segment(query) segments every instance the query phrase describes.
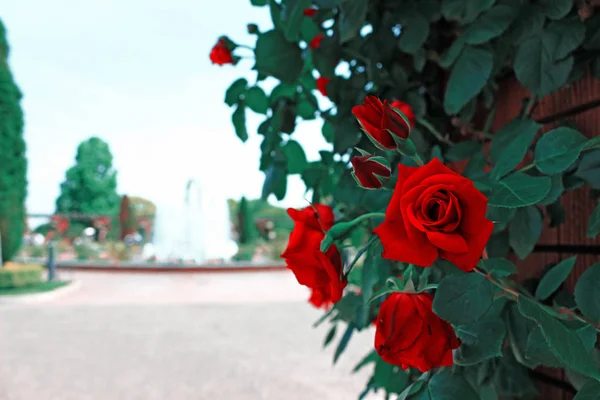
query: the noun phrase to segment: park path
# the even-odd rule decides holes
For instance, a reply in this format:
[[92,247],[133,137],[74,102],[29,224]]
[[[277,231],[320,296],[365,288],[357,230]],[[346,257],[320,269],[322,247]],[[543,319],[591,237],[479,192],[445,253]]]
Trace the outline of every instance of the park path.
[[308,294],[288,271],[224,274],[157,274],[62,272],[62,278],[73,278],[81,283],[79,290],[42,304],[0,306],[0,400],[7,400],[291,400],[344,400],[357,398],[369,375],[370,367],[353,375],[350,370],[372,348],[373,334],[372,328],[355,336],[337,365],[332,367],[333,345],[323,351],[321,344],[329,326],[311,327],[323,313],[311,307],[306,301]]

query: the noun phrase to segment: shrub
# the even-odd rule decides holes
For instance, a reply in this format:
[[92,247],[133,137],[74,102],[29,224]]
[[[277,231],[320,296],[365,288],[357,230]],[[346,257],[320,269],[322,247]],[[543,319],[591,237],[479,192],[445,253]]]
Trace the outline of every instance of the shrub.
[[5,289],[16,288],[38,284],[42,281],[42,275],[44,271],[44,266],[33,264],[25,264],[7,263],[4,268],[0,269],[0,289]]

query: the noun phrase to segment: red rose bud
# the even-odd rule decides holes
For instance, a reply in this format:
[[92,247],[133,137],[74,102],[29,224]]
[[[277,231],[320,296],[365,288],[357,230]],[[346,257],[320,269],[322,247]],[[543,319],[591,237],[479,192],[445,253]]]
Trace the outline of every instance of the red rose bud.
[[374,231],[382,242],[384,258],[426,267],[430,266],[439,257],[449,261],[464,271],[471,271],[479,260],[494,228],[493,222],[485,218],[488,199],[474,186],[472,181],[446,167],[437,158],[422,167],[410,167],[400,164],[398,168],[398,179],[383,222]]
[[210,53],[210,59],[213,64],[223,65],[226,64],[233,64],[234,60],[231,52],[231,48],[229,42],[226,38],[222,37],[217,42],[213,47]]
[[326,233],[334,224],[334,217],[332,209],[325,205],[318,204],[299,210],[288,208],[288,213],[294,222],[294,227],[289,239],[288,246],[281,256],[286,262],[287,266],[294,274],[299,284],[309,287],[314,291],[310,299],[311,303],[319,307],[325,304],[336,303],[342,297],[343,291],[347,283],[342,273],[342,262],[340,254],[336,246],[332,244],[326,252],[320,252],[320,245]]
[[317,9],[313,8],[305,8],[303,11],[304,16],[309,17],[314,17],[317,11]]
[[460,346],[460,342],[450,324],[440,319],[432,310],[432,303],[433,297],[427,293],[405,293],[397,292],[390,295],[382,304],[376,321],[375,348],[379,356],[386,362],[406,369],[410,367],[419,369],[422,373],[434,368],[453,365],[452,351]]
[[324,36],[323,34],[319,34],[313,38],[309,43],[309,48],[314,49],[319,48],[321,45],[321,41],[323,40]]
[[316,81],[316,85],[318,90],[322,95],[327,96],[327,91],[326,89],[328,84],[330,83],[331,79],[324,77],[318,77]]
[[410,127],[412,128],[415,126],[416,118],[413,109],[410,105],[399,100],[396,100],[391,103],[391,106],[399,110],[406,118],[409,122]]
[[377,189],[381,188],[391,175],[391,169],[387,160],[381,156],[365,155],[354,157],[350,160],[353,167],[352,175],[360,187],[367,189]]
[[364,101],[363,105],[353,107],[352,112],[359,122],[362,128],[372,142],[379,148],[383,150],[393,150],[397,149],[397,145],[394,136],[404,139],[408,138],[410,127],[402,117],[390,106],[386,100],[382,103],[376,96],[367,96]]
[[321,290],[312,288],[311,292],[311,296],[309,297],[309,301],[314,307],[319,308],[329,309],[332,303],[329,296]]

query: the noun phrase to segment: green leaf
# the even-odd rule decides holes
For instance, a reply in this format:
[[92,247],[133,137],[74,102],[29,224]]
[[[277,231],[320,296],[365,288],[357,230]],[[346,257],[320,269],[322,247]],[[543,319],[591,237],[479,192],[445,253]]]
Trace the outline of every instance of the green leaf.
[[517,8],[505,5],[498,5],[493,7],[484,13],[467,28],[463,35],[465,36],[465,41],[470,44],[480,44],[485,43],[502,34],[508,28],[515,18],[518,10]]
[[516,266],[510,261],[504,258],[489,258],[487,259],[482,259],[480,262],[485,270],[492,273],[492,275],[500,278],[509,276],[518,273]]
[[525,355],[529,363],[530,367],[534,368],[540,365],[557,368],[563,367],[563,365],[554,354],[547,343],[540,327],[536,326],[531,332],[527,340],[527,345]]
[[528,149],[534,138],[536,133],[533,129],[523,130],[519,135],[511,137],[511,140],[507,142],[496,164],[490,174],[490,178],[494,180],[498,180],[518,166],[526,154]]
[[269,5],[271,17],[274,27],[278,30],[282,30],[283,28],[281,20],[281,6],[274,0],[269,0]]
[[365,356],[354,368],[352,371],[354,373],[358,372],[361,369],[368,364],[377,362],[380,358],[375,350],[373,350]]
[[247,85],[247,79],[241,78],[231,84],[227,90],[225,96],[225,103],[230,106],[232,106],[240,101],[240,97],[245,93]]
[[464,0],[446,0],[442,2],[441,12],[445,19],[450,20],[456,19],[460,19],[464,13],[465,5]]
[[323,345],[324,348],[328,346],[331,342],[335,336],[336,331],[337,327],[337,324],[334,324],[330,329],[327,334],[325,339]]
[[512,248],[520,259],[525,259],[533,250],[541,233],[543,224],[542,216],[539,210],[533,206],[518,209],[516,214],[509,228],[509,241]]
[[429,391],[433,400],[479,400],[479,397],[462,375],[457,374],[453,374],[451,369],[445,368],[432,377],[429,383]]
[[367,12],[368,0],[352,0],[340,5],[340,15],[339,20],[340,40],[342,44],[354,38],[358,34],[364,23]]
[[333,363],[335,364],[341,355],[345,350],[351,337],[353,333],[355,328],[354,328],[353,324],[349,323],[346,330],[343,335],[335,351],[334,356]]
[[583,180],[593,188],[596,189],[600,189],[600,150],[592,150],[584,153],[581,157],[579,164],[575,173],[575,176]]
[[557,50],[559,45],[555,40],[549,39],[542,34],[541,36],[535,36],[528,39],[519,45],[516,52],[513,63],[513,68],[518,79],[526,88],[530,90],[538,96],[542,97],[558,89],[566,83],[574,63],[572,55],[562,60],[555,60],[553,57]]
[[546,342],[559,361],[574,370],[587,376],[593,377],[597,379],[600,375],[597,368],[588,351],[577,334],[566,327],[560,322],[551,316],[542,309],[540,305],[524,296],[520,296],[518,303],[519,310],[522,315],[534,321],[541,329]]
[[551,175],[551,188],[548,194],[541,200],[540,200],[539,204],[544,205],[549,205],[556,202],[560,197],[564,191],[563,179],[562,181],[563,176],[559,174]]
[[516,141],[520,141],[521,136],[528,137],[536,134],[541,127],[541,125],[531,119],[516,119],[502,126],[502,128],[494,134],[490,148],[490,155],[493,162],[498,163],[501,157],[506,153],[508,148]]
[[600,382],[593,380],[588,380],[581,389],[577,393],[573,399],[574,400],[600,400]]
[[415,10],[406,10],[402,16],[401,23],[403,27],[399,38],[398,39],[398,47],[404,52],[411,54],[415,54],[423,45],[429,35],[429,21],[423,16]]
[[298,35],[299,35],[302,22],[305,19],[303,13],[304,9],[311,7],[311,0],[287,0],[282,3],[283,6],[281,16],[284,34],[286,39],[291,42],[298,40]]
[[320,8],[331,8],[336,7],[344,3],[349,0],[314,0],[316,6]]
[[545,13],[548,18],[557,20],[562,18],[568,14],[571,9],[573,5],[573,0],[546,0],[542,1],[543,7]]
[[249,88],[246,92],[245,97],[245,101],[246,105],[256,113],[265,114],[268,108],[268,99],[266,95],[262,89],[257,86]]
[[577,305],[583,314],[587,317],[595,321],[600,321],[600,285],[597,283],[600,282],[600,263],[596,263],[591,266],[581,275],[576,284],[574,292]]
[[478,94],[485,85],[489,78],[493,65],[493,54],[489,49],[467,46],[461,53],[453,67],[449,78],[445,94],[444,103],[444,107],[448,114],[455,114],[459,112],[462,107]]
[[236,134],[244,143],[248,138],[248,134],[246,128],[245,108],[244,104],[239,103],[232,115],[232,122],[234,126]]
[[267,4],[267,0],[250,0],[252,5],[255,6],[265,6]]
[[491,283],[484,277],[475,273],[461,274],[449,274],[441,282],[435,294],[433,305],[433,311],[443,319],[453,324],[460,325],[468,324],[476,321],[482,317],[488,310],[491,306],[493,298]]
[[596,237],[600,232],[600,203],[598,203],[592,214],[589,219],[586,237],[591,238],[596,238]]
[[373,378],[375,384],[379,387],[384,389],[389,393],[400,393],[404,390],[408,383],[408,374],[399,367],[394,365],[389,364],[380,359],[377,362],[375,366]]
[[498,317],[486,318],[472,324],[459,326],[455,329],[457,336],[461,339],[462,343],[455,353],[454,358],[456,364],[465,366],[474,365],[493,357],[500,356],[506,330],[504,322]]
[[297,44],[288,42],[280,31],[276,30],[272,30],[259,36],[256,45],[255,53],[256,59],[255,69],[265,74],[270,75],[286,83],[291,83],[297,80],[303,68],[303,63],[301,55],[301,51]]
[[543,40],[545,45],[554,52],[551,55],[553,60],[559,60],[567,56],[581,45],[585,37],[585,26],[579,17],[573,17],[568,19],[553,22],[549,24],[544,32]]
[[287,176],[286,169],[277,163],[274,163],[270,165],[265,174],[265,180],[263,186],[262,194],[261,198],[266,201],[271,193],[275,194],[277,200],[283,200],[287,189]]
[[542,172],[548,174],[554,174],[561,173],[572,165],[577,159],[587,141],[586,137],[576,130],[566,127],[559,127],[543,135],[538,142],[535,149],[535,157],[534,161],[538,169]]
[[488,204],[495,206],[512,208],[523,207],[537,203],[549,193],[551,186],[551,179],[547,177],[533,177],[520,172],[516,172],[501,180],[493,187],[491,195],[488,198]]
[[462,35],[455,40],[452,44],[442,55],[439,62],[439,65],[444,68],[449,68],[456,60],[461,53],[465,45],[465,41]]
[[534,296],[541,300],[544,300],[550,296],[553,292],[557,290],[562,283],[566,280],[576,262],[576,255],[560,262],[549,270],[543,277],[539,283]]
[[447,160],[453,162],[465,160],[471,158],[473,155],[482,151],[482,145],[479,141],[475,140],[465,140],[467,141],[462,141],[452,146],[446,151],[445,156]]
[[301,145],[297,142],[293,140],[289,140],[281,149],[285,156],[287,163],[287,169],[289,174],[301,174],[304,170],[308,164],[306,156],[304,151]]

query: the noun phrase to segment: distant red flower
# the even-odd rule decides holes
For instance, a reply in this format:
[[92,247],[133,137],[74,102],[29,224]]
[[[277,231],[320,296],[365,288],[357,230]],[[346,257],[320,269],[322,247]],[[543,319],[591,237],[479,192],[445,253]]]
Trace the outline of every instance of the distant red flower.
[[317,78],[316,83],[317,88],[322,95],[327,96],[327,87],[331,80],[331,79],[324,77],[321,77]]
[[223,65],[226,64],[233,64],[234,60],[227,42],[226,38],[220,38],[217,42],[213,47],[210,53],[210,59],[213,64]]
[[313,8],[305,8],[303,11],[304,16],[309,17],[314,17],[317,11],[317,9]]
[[313,38],[309,43],[309,48],[314,49],[319,48],[321,45],[321,41],[323,40],[324,36],[323,34],[319,34]]
[[416,120],[414,112],[412,107],[408,104],[404,102],[399,100],[394,100],[390,105],[395,108],[402,112],[406,117],[409,121],[411,129],[415,126],[415,120]]

